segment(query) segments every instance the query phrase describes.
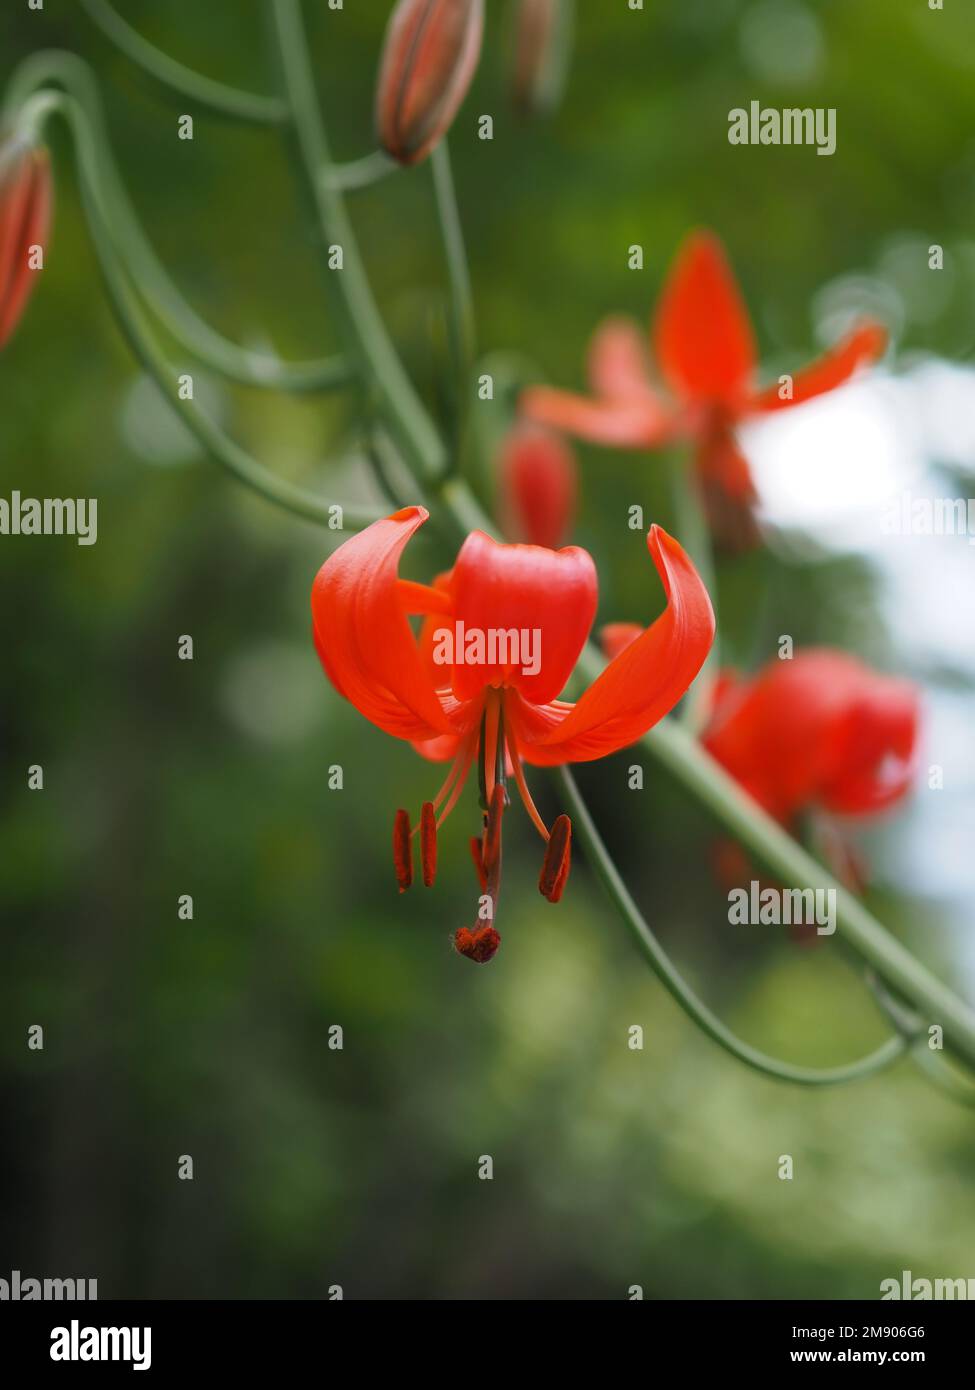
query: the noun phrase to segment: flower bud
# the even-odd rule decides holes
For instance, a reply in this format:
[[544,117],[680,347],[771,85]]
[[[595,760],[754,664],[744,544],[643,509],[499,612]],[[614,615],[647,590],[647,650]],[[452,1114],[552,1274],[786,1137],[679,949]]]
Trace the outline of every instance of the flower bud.
[[398,0],[386,30],[377,91],[376,117],[379,140],[385,150],[400,163],[410,165],[422,161],[445,134],[469,88],[480,55],[484,12],[483,0]]
[[0,349],[4,346],[15,330],[32,289],[36,272],[30,265],[31,247],[44,245],[48,232],[52,194],[50,168],[47,152],[15,136],[0,142]]
[[516,110],[526,115],[545,114],[557,105],[563,89],[571,44],[572,14],[572,0],[519,0],[514,29],[511,80],[512,97]]
[[502,523],[515,540],[555,549],[564,544],[571,528],[575,510],[577,490],[577,471],[574,453],[566,442],[546,429],[530,424],[519,424],[510,431],[502,447],[500,463],[500,506]]

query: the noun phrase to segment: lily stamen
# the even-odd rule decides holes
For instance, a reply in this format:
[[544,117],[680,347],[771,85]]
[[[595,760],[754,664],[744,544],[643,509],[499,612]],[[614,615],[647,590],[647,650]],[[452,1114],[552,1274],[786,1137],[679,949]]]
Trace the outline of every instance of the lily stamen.
[[431,887],[435,881],[437,862],[437,822],[432,802],[424,802],[421,811],[420,831],[422,876],[424,886]]
[[555,820],[547,847],[539,881],[539,891],[552,903],[560,901],[568,876],[571,858],[571,822],[568,816],[562,814]]
[[400,894],[411,886],[413,879],[413,870],[410,819],[408,811],[399,808],[395,815],[393,833],[393,861]]

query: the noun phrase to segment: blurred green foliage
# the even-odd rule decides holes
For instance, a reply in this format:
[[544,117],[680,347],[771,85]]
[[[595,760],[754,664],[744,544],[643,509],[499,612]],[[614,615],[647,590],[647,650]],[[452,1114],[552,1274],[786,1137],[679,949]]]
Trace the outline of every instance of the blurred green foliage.
[[[393,809],[432,795],[439,772],[365,723],[323,681],[309,638],[308,586],[327,549],[316,530],[244,494],[175,434],[135,368],[106,307],[79,210],[70,146],[56,131],[57,222],[43,282],[0,368],[0,465],[5,493],[99,498],[98,545],[20,538],[0,542],[6,658],[2,666],[2,1102],[5,1115],[0,1270],[98,1277],[101,1296],[322,1296],[337,1282],[351,1298],[622,1297],[636,1283],[651,1297],[873,1297],[888,1274],[972,1276],[972,1122],[904,1066],[860,1088],[825,1094],[794,1092],[745,1072],[694,1031],[645,970],[581,861],[559,910],[537,896],[538,843],[519,811],[509,822],[501,955],[484,970],[454,956],[448,938],[474,912],[466,839],[477,824],[472,792],[446,827],[437,889],[397,897],[388,855]],[[968,7],[876,0],[791,3],[821,48],[804,86],[762,59],[763,0],[687,0],[634,14],[620,3],[581,4],[567,100],[551,122],[522,126],[506,108],[504,7],[491,5],[484,61],[451,142],[471,261],[481,349],[526,355],[553,382],[579,383],[590,329],[610,310],[648,315],[673,248],[690,225],[711,224],[725,239],[750,302],[769,367],[805,361],[813,346],[812,296],[835,276],[873,271],[890,237],[909,231],[952,248],[965,274],[939,318],[906,327],[899,346],[965,357],[975,344],[975,22]],[[42,13],[8,3],[0,20],[0,80],[36,47],[65,46],[87,57],[99,75],[119,162],[152,240],[193,302],[228,334],[299,356],[339,347],[279,138],[197,112],[193,143],[175,139],[180,104],[113,51],[70,0],[48,0]],[[834,941],[812,950],[730,926],[707,867],[716,829],[685,794],[650,767],[643,795],[626,791],[627,753],[580,773],[606,835],[653,924],[706,996],[749,1038],[796,1061],[831,1065],[869,1049],[884,1030]],[[427,168],[354,195],[354,212],[382,306],[418,383],[433,402],[443,362],[443,285]],[[720,597],[732,656],[765,657],[785,615],[797,640],[849,641],[873,601],[863,572],[842,562],[794,573],[760,553],[724,572]],[[583,449],[579,540],[598,557],[605,617],[652,617],[660,598],[638,536],[619,543],[628,505],[669,522],[667,476],[659,461]],[[355,463],[326,468],[356,423],[343,401],[299,402],[216,387],[210,394],[235,434],[276,470],[337,494],[359,486]],[[143,33],[198,70],[263,91],[274,81],[257,0],[131,0],[124,12]],[[387,4],[349,0],[341,14],[307,3],[323,104],[340,158],[371,149],[372,84]],[[839,150],[730,148],[726,113],[751,100],[837,107]],[[883,915],[947,971],[941,937],[890,899]],[[450,560],[427,539],[418,544],[417,574]],[[494,143],[476,140],[474,115],[495,113]],[[44,792],[25,790],[29,763],[44,765]],[[626,269],[631,242],[647,248],[643,274]],[[194,1156],[194,1182],[177,1181],[178,1155]],[[24,1045],[32,1023],[46,1029],[42,1054]],[[494,1182],[476,1180],[480,1154],[494,1156]],[[344,765],[345,790],[328,791],[327,767]],[[176,920],[181,893],[195,898],[193,922]],[[195,660],[176,660],[182,633],[194,636]],[[627,1049],[630,1025],[645,1028],[644,1051]],[[795,1181],[777,1179],[783,1153],[795,1158]],[[559,809],[541,776],[535,778],[546,812]],[[344,1050],[328,1049],[331,1024],[344,1028]]]

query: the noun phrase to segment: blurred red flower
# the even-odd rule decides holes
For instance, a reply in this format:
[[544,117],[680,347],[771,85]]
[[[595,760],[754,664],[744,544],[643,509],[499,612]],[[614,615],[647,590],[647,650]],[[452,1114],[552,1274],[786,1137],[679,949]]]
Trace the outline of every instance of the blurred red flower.
[[506,533],[515,540],[553,549],[558,548],[567,539],[574,517],[577,493],[577,469],[573,451],[561,437],[546,429],[529,423],[514,425],[504,439],[499,456],[499,517]]
[[653,378],[647,341],[638,326],[629,319],[611,318],[594,335],[589,356],[589,377],[594,395],[586,397],[546,387],[534,387],[523,393],[522,408],[527,417],[596,443],[623,448],[654,448],[675,440],[689,440],[694,444],[697,480],[716,538],[737,547],[754,540],[753,508],[756,498],[751,472],[735,438],[736,427],[749,417],[805,402],[846,382],[861,365],[875,361],[885,351],[886,331],[874,322],[862,322],[818,361],[779,384],[760,389],[756,384],[757,360],[754,332],[739,289],[718,237],[704,230],[690,234],[679,249],[661,293],[651,330],[654,355],[668,395],[663,394]]
[[869,816],[892,806],[907,793],[914,775],[919,723],[919,695],[912,682],[877,673],[851,654],[825,648],[800,652],[791,660],[774,660],[750,679],[724,678],[703,743],[715,758],[771,814],[787,825],[810,808],[846,816]]

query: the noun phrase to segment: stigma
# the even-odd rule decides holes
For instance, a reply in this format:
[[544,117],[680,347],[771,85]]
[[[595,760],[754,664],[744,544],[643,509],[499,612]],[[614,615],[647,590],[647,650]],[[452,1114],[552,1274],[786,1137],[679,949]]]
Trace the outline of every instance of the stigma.
[[511,804],[510,787],[514,786],[531,821],[546,845],[539,877],[539,891],[550,903],[560,902],[571,866],[571,820],[562,813],[549,829],[537,808],[529,790],[511,721],[506,719],[506,700],[518,697],[505,687],[488,687],[473,726],[463,735],[444,782],[432,801],[423,802],[419,822],[413,826],[407,809],[398,809],[393,822],[393,861],[398,889],[402,893],[413,885],[413,838],[419,836],[421,878],[425,888],[434,886],[438,859],[438,831],[458,802],[472,767],[476,761],[481,817],[480,833],[471,837],[470,850],[479,890],[474,922],[455,931],[452,940],[457,953],[481,965],[494,958],[502,942],[496,924],[502,877],[502,826],[506,808]]

